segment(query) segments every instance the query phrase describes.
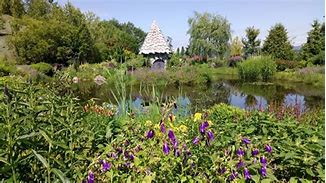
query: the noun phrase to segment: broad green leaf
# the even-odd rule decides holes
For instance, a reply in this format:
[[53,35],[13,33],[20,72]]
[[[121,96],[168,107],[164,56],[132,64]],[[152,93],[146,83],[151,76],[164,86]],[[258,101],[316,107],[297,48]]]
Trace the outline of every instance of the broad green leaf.
[[252,178],[252,180],[255,180],[253,181],[257,183],[260,182],[260,176],[258,175],[253,175]]
[[59,170],[55,168],[54,167],[51,171],[56,175],[59,177],[62,182],[63,183],[69,183],[70,182],[68,178],[66,177],[65,176],[62,171]]
[[50,166],[49,165],[45,158],[41,155],[36,152],[37,151],[32,150],[35,155],[42,163],[48,170]]
[[293,177],[288,181],[291,183],[297,183],[297,179]]

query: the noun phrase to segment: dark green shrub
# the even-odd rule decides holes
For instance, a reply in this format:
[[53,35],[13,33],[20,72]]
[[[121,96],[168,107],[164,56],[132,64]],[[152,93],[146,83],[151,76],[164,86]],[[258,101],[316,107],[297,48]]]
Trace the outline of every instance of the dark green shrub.
[[47,63],[41,62],[40,63],[34,64],[31,65],[32,68],[46,75],[51,76],[53,75],[53,69],[51,65]]
[[264,80],[265,81],[271,78],[275,72],[276,70],[276,66],[275,62],[271,59],[271,57],[264,56],[260,56],[258,57],[252,57],[245,61],[239,64],[238,65],[238,72],[240,79],[246,80],[249,81],[256,81],[260,79]]
[[292,69],[296,68],[300,66],[300,63],[296,61],[280,60],[278,60],[275,62],[277,66],[276,67],[278,71],[283,71],[287,69]]
[[309,61],[310,62],[314,64],[315,65],[325,65],[325,52],[323,51],[318,54],[312,57]]

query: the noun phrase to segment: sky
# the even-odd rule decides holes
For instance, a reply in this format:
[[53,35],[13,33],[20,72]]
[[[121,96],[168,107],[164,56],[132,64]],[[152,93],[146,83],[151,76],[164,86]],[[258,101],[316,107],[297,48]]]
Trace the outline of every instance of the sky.
[[136,26],[148,33],[152,20],[156,21],[164,35],[172,38],[173,49],[188,45],[189,36],[187,32],[189,28],[188,19],[193,16],[195,11],[200,13],[207,12],[220,15],[226,18],[231,24],[232,37],[238,36],[245,37],[245,29],[250,26],[260,29],[259,39],[264,40],[268,34],[268,30],[277,23],[282,23],[286,28],[288,32],[288,36],[291,42],[294,46],[298,46],[306,42],[307,33],[311,28],[311,23],[316,19],[324,22],[325,8],[324,0],[57,0],[60,4],[64,4],[69,1],[83,12],[92,12],[104,20],[115,18],[121,22],[131,22]]

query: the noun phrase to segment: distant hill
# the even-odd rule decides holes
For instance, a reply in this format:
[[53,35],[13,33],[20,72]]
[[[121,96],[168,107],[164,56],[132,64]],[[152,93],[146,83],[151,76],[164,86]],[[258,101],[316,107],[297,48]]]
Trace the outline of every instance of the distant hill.
[[293,50],[296,51],[300,51],[300,50],[302,46],[300,45],[298,46],[293,46]]

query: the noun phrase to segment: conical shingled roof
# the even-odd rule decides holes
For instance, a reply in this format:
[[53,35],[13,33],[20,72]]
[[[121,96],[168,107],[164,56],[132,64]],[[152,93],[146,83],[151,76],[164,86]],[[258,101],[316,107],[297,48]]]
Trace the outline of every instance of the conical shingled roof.
[[154,20],[151,26],[150,31],[147,35],[141,48],[140,49],[140,54],[159,53],[170,53],[172,52],[170,48],[161,31],[155,21],[156,20]]

